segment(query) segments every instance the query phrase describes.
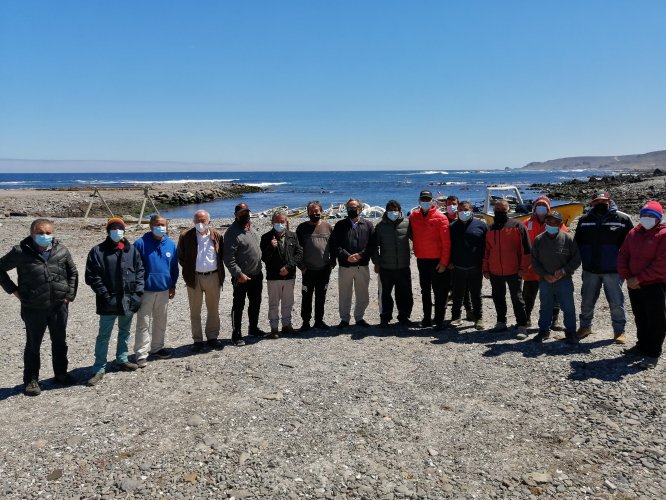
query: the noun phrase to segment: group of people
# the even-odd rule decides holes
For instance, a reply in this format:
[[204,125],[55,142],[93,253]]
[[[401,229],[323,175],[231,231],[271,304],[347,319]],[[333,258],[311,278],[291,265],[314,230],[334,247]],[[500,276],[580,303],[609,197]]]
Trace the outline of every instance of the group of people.
[[[365,315],[369,303],[370,263],[378,276],[380,326],[389,327],[395,314],[399,325],[438,329],[462,327],[462,308],[476,330],[483,330],[482,279],[489,279],[497,318],[493,331],[507,330],[507,287],[515,317],[517,339],[528,339],[537,294],[540,300],[536,341],[548,340],[552,331],[563,330],[566,341],[572,344],[591,334],[595,306],[602,287],[608,300],[615,343],[624,344],[626,319],[622,286],[625,280],[636,324],[638,343],[626,353],[641,356],[644,368],[655,367],[665,337],[666,235],[662,205],[650,200],[640,211],[640,224],[634,227],[629,216],[619,211],[607,192],[594,195],[589,211],[580,218],[574,235],[568,232],[561,215],[544,196],[534,201],[532,214],[524,223],[509,217],[509,204],[501,199],[495,205],[492,225],[474,217],[472,204],[454,196],[433,198],[432,191],[422,190],[418,207],[405,213],[397,200],[388,200],[385,213],[377,225],[361,217],[362,203],[353,197],[346,202],[347,217],[332,225],[322,218],[322,206],[317,200],[307,203],[307,219],[291,231],[286,211],[273,211],[270,231],[260,235],[251,222],[249,206],[240,202],[235,208],[234,221],[224,234],[212,226],[208,212],[201,210],[194,214],[193,227],[181,234],[177,243],[169,238],[167,219],[157,214],[150,218],[149,231],[133,243],[126,238],[123,219],[108,219],[105,240],[91,249],[86,260],[85,281],[95,293],[99,324],[92,373],[86,384],[93,387],[104,378],[110,338],[116,321],[119,327],[115,363],[120,370],[131,371],[146,367],[149,358],[171,358],[172,350],[164,346],[169,301],[174,298],[180,272],[188,294],[193,352],[222,347],[219,301],[227,269],[234,292],[231,313],[231,340],[236,347],[246,345],[241,326],[247,300],[248,336],[263,336],[259,323],[265,271],[267,281],[269,338],[331,327],[323,320],[331,271],[338,266],[338,329],[355,326],[369,328]],[[53,222],[39,218],[31,224],[29,235],[0,259],[0,286],[21,300],[21,314],[26,330],[23,377],[26,395],[39,395],[40,346],[47,327],[51,338],[55,381],[62,384],[76,383],[68,371],[66,332],[69,303],[76,299],[79,273],[67,248],[54,237]],[[412,253],[416,258],[423,314],[419,324],[411,320],[413,300],[410,264]],[[301,327],[294,329],[292,317],[297,269],[302,274]],[[572,276],[581,265],[583,269],[579,323],[578,329]],[[137,315],[133,362],[129,358],[129,340],[133,315]],[[444,321],[449,298],[452,302],[449,321]],[[7,274],[16,268],[18,285]],[[202,325],[202,310],[205,302],[207,319]]]

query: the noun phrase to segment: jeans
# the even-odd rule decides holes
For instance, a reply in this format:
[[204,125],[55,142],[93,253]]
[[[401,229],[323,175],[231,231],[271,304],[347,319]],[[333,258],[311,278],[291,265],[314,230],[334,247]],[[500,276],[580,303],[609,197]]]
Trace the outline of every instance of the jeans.
[[525,310],[525,306],[521,290],[522,280],[517,274],[504,276],[495,275],[491,274],[490,280],[492,289],[492,296],[497,316],[497,322],[506,324],[507,320],[506,287],[508,286],[509,290],[517,326],[527,326],[527,318]]
[[95,348],[95,362],[93,366],[93,373],[104,373],[107,361],[107,357],[110,338],[116,319],[118,320],[118,337],[116,353],[116,362],[120,364],[128,362],[128,344],[133,314],[128,315],[100,315],[99,320],[99,330],[96,341]]
[[381,318],[390,321],[393,315],[394,301],[391,294],[395,287],[395,302],[398,312],[397,317],[399,321],[408,320],[411,314],[413,303],[413,299],[411,279],[411,273],[409,268],[392,270],[381,267],[379,273],[381,285]]
[[[528,321],[531,321],[531,314],[534,308],[536,298],[539,292],[539,280],[531,280],[529,281],[524,281],[523,284],[522,292],[525,305],[526,314]],[[558,320],[560,311],[559,305],[556,300],[553,309],[553,319],[552,326],[555,326]]]
[[626,318],[624,306],[624,297],[622,289],[622,285],[623,281],[617,273],[611,273],[599,274],[586,271],[583,271],[582,276],[580,325],[581,328],[591,328],[594,314],[594,308],[599,297],[602,285],[610,308],[612,325],[613,330],[615,334],[622,333],[625,331]]
[[263,287],[263,274],[259,273],[258,275],[250,276],[250,280],[244,283],[239,283],[237,279],[232,279],[233,289],[232,318],[232,340],[240,340],[242,337],[241,329],[242,317],[245,306],[246,295],[249,301],[248,312],[249,329],[254,329],[258,328],[259,317]]
[[419,280],[421,291],[424,320],[430,321],[431,319],[433,304],[431,290],[434,292],[434,321],[435,325],[441,325],[444,319],[446,306],[446,302],[449,290],[451,278],[449,273],[445,272],[440,273],[435,269],[439,263],[439,259],[417,259],[417,266],[419,274]]
[[660,357],[662,353],[662,348],[666,334],[666,325],[665,310],[666,302],[663,284],[653,284],[651,285],[642,285],[637,289],[629,289],[629,297],[636,324],[637,334],[637,345],[642,352],[651,357]]
[[559,302],[561,311],[563,312],[563,318],[565,330],[567,337],[573,336],[576,331],[576,315],[574,299],[574,288],[572,279],[568,277],[559,280],[554,283],[549,283],[545,281],[540,281],[539,284],[540,309],[539,314],[539,330],[542,332],[548,331],[551,325],[553,316],[553,307],[556,302]]
[[451,316],[452,320],[460,319],[462,306],[466,298],[470,296],[472,314],[475,320],[482,320],[482,301],[481,297],[483,276],[480,268],[465,269],[455,268],[452,270],[453,294],[453,300]]
[[320,270],[314,270],[308,269],[302,276],[302,289],[301,318],[304,323],[309,323],[312,318],[312,304],[313,294],[315,299],[314,314],[314,321],[317,323],[323,321],[325,306],[326,295],[332,269],[328,266]]
[[24,351],[24,371],[23,375],[24,383],[28,383],[33,379],[39,379],[40,363],[40,349],[44,334],[48,326],[51,342],[53,371],[55,375],[63,375],[67,373],[68,361],[67,356],[68,348],[66,342],[66,330],[68,315],[68,305],[61,303],[44,310],[38,310],[21,308],[21,316],[25,324],[26,332],[26,343]]

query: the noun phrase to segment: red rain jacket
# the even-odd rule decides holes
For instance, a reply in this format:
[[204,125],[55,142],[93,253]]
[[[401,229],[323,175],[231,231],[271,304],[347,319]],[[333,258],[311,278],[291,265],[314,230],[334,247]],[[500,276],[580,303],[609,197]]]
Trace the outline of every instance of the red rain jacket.
[[417,259],[439,259],[439,263],[445,266],[449,264],[451,250],[451,246],[449,230],[449,222],[446,216],[438,210],[436,206],[432,206],[424,215],[420,208],[413,210],[409,216],[410,228],[410,236],[413,241],[413,250]]
[[486,237],[485,253],[482,266],[482,271],[498,276],[508,276],[526,272],[530,265],[530,243],[525,226],[520,222],[510,218],[503,227],[497,228],[495,224],[489,227]]
[[645,230],[640,224],[633,228],[626,237],[619,251],[617,264],[619,276],[625,280],[633,277],[638,278],[640,285],[646,285],[660,283],[666,283],[666,225],[659,224],[650,230]]

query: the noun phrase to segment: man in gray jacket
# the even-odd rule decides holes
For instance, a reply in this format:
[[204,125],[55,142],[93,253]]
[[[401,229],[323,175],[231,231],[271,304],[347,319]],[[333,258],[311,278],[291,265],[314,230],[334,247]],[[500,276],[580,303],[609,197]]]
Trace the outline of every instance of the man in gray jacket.
[[574,290],[572,276],[577,268],[581,265],[581,259],[578,247],[571,234],[560,230],[563,220],[562,215],[556,211],[551,211],[546,218],[546,231],[537,236],[534,241],[531,252],[532,268],[539,277],[540,308],[539,317],[539,332],[533,340],[542,341],[550,337],[550,332],[549,328],[552,322],[553,308],[556,298],[564,315],[564,323],[567,342],[574,344],[578,342],[576,335],[576,314],[574,300]]
[[413,299],[410,266],[409,221],[403,216],[400,203],[395,200],[389,200],[386,206],[386,210],[381,220],[377,225],[374,232],[375,248],[372,258],[374,265],[374,271],[379,274],[381,285],[381,321],[380,326],[388,327],[392,317],[394,302],[391,294],[395,286],[395,302],[398,312],[397,319],[400,324],[406,326],[413,325],[409,319],[413,305]]
[[235,219],[224,235],[223,260],[230,273],[233,287],[232,324],[232,342],[237,346],[245,345],[241,331],[242,316],[245,306],[246,295],[249,301],[248,314],[249,327],[248,336],[259,336],[264,334],[258,327],[258,323],[263,285],[260,242],[258,234],[251,228],[249,207],[243,202],[235,206]]

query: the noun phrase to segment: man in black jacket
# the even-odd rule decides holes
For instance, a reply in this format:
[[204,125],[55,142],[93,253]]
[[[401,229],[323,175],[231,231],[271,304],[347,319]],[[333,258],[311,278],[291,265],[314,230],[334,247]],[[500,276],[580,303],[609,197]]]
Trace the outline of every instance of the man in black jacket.
[[272,216],[272,229],[261,236],[260,246],[262,253],[262,260],[265,264],[269,304],[268,318],[271,330],[271,338],[279,338],[278,328],[281,312],[282,328],[282,333],[294,333],[291,320],[294,299],[295,273],[297,267],[301,265],[303,252],[295,233],[288,230],[288,224],[286,212],[282,210],[276,210]]
[[100,382],[104,376],[110,338],[116,319],[118,320],[118,337],[116,355],[116,364],[122,371],[133,371],[137,369],[137,365],[128,361],[128,345],[131,324],[133,316],[139,309],[144,288],[144,268],[141,256],[135,248],[125,237],[125,225],[121,218],[110,218],[106,226],[107,234],[105,241],[92,248],[87,258],[85,280],[96,294],[96,311],[99,316],[99,329],[95,349],[95,362],[93,366],[93,375],[87,382],[87,386],[93,386]]
[[370,278],[368,264],[374,250],[372,244],[374,227],[371,222],[361,218],[362,205],[358,199],[352,198],[346,202],[347,218],[336,223],[331,238],[331,253],[337,257],[339,266],[338,276],[339,296],[339,312],[341,320],[338,326],[339,330],[349,326],[351,314],[352,291],[354,291],[356,301],[354,315],[356,325],[366,328],[370,326],[363,318],[366,309],[369,304],[369,284]]
[[[68,366],[66,336],[68,313],[68,304],[75,299],[78,286],[78,272],[68,249],[54,237],[53,225],[48,219],[37,219],[31,224],[29,237],[24,239],[0,260],[0,284],[6,292],[17,297],[21,303],[21,316],[25,324],[26,332],[26,343],[24,351],[24,373],[25,395],[36,396],[42,392],[38,382],[40,366],[40,349],[44,334],[48,326],[52,347],[52,360],[56,383],[71,384],[76,381],[67,372]],[[17,269],[18,285],[13,282],[6,271]]]
[[633,227],[629,216],[617,210],[616,205],[611,201],[609,192],[602,192],[595,195],[591,203],[591,211],[579,219],[575,235],[575,240],[579,248],[583,267],[582,279],[580,324],[577,333],[578,338],[583,338],[591,334],[595,306],[603,286],[610,310],[615,343],[626,344],[624,332],[626,320],[622,282],[617,269],[617,256],[626,236]]

